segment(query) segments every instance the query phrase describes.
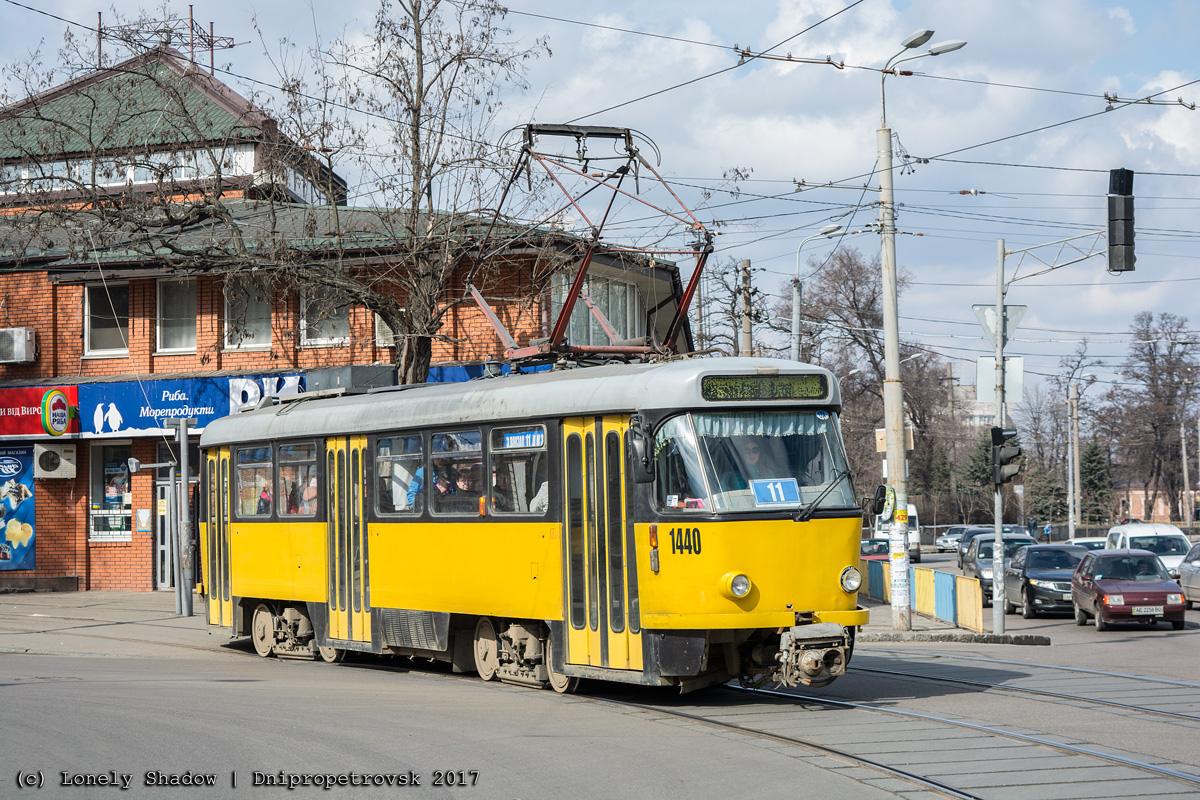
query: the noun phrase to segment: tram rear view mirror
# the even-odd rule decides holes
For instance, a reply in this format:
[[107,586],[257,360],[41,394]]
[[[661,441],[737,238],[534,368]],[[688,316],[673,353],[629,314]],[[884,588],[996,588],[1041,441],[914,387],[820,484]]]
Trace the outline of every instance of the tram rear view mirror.
[[652,483],[654,479],[654,463],[651,454],[651,444],[650,437],[643,424],[640,416],[635,415],[630,418],[629,429],[629,464],[635,483]]
[[871,500],[870,508],[872,515],[876,517],[883,513],[886,503],[887,491],[885,485],[878,485]]

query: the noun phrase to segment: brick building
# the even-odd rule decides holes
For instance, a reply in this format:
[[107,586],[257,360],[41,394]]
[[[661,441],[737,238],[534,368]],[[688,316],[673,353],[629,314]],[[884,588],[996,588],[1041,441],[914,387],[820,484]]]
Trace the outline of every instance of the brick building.
[[[317,261],[335,252],[338,268],[363,278],[394,267],[394,242],[380,228],[381,210],[345,207],[346,183],[340,176],[279,136],[273,121],[231,90],[165,50],[157,51],[52,89],[0,113],[0,344],[0,588],[154,590],[172,585],[167,542],[167,467],[130,472],[129,459],[156,465],[176,459],[174,437],[164,420],[184,417],[198,420],[190,432],[190,478],[197,479],[198,435],[210,420],[258,403],[265,396],[301,392],[329,369],[371,365],[394,378],[397,336],[360,302],[324,303],[292,282],[235,280],[228,266],[206,255],[180,261],[178,252],[206,253],[205,242],[226,242],[270,220],[271,230]],[[539,230],[503,252],[482,272],[465,258],[451,273],[441,302],[449,306],[433,350],[430,380],[465,380],[482,374],[484,362],[503,356],[504,347],[480,308],[466,301],[468,282],[478,287],[518,342],[546,336],[571,279],[580,243],[566,234]],[[623,338],[663,335],[683,295],[677,269],[670,264],[601,252],[589,267],[588,294]],[[571,318],[570,341],[579,344],[608,342],[581,302]],[[156,240],[129,220],[182,209],[169,239]],[[186,108],[187,125],[161,126],[160,108]],[[206,197],[221,213],[204,216]]]

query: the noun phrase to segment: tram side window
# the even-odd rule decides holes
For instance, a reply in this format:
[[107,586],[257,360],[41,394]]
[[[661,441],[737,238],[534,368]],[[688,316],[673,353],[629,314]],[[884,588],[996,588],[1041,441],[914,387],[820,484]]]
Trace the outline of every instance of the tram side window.
[[236,478],[238,505],[238,515],[244,517],[269,517],[273,511],[272,480],[272,456],[270,447],[256,447],[236,450]]
[[549,494],[548,473],[548,458],[544,426],[537,425],[514,428],[496,428],[491,431],[489,451],[491,455],[490,508],[494,514],[545,514],[548,507]]
[[420,434],[404,436],[380,437],[376,443],[377,512],[382,514],[419,513],[423,510],[426,491],[424,484],[423,446]]
[[317,452],[316,445],[312,443],[280,445],[278,449],[278,486],[276,494],[279,499],[279,514],[287,516],[312,516],[316,514],[320,492],[317,464]]
[[434,432],[431,438],[430,466],[428,471],[430,482],[426,491],[431,509],[435,514],[478,515],[480,508],[480,498],[486,494],[483,482],[483,453],[481,432],[477,430],[446,432]]

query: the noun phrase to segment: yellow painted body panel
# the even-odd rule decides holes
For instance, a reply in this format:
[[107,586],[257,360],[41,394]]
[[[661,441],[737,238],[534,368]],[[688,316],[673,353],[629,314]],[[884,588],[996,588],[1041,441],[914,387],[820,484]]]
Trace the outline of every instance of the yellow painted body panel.
[[[682,521],[676,525],[661,523],[658,527],[660,569],[657,574],[649,570],[649,524],[636,525],[641,605],[644,628],[753,628],[794,625],[796,612],[856,612],[858,594],[842,591],[838,578],[845,567],[859,565],[861,521],[858,517],[848,519],[820,520],[798,523],[791,520],[718,522]],[[722,576],[730,572],[745,573],[753,583],[750,593],[743,599],[730,599],[719,590]],[[672,552],[671,528],[688,528],[700,530],[701,553]]]
[[232,578],[232,592],[235,596],[268,598],[281,600],[324,602],[327,572],[325,549],[325,524],[320,522],[310,523],[255,523],[235,522],[230,525],[231,534],[230,559]]
[[561,619],[563,594],[560,525],[556,523],[456,523],[455,522],[374,524],[368,528],[371,565],[371,598],[373,606],[536,619]]
[[848,627],[856,627],[868,624],[870,611],[864,608],[860,608],[852,611],[817,611],[814,618],[816,623],[836,623]]

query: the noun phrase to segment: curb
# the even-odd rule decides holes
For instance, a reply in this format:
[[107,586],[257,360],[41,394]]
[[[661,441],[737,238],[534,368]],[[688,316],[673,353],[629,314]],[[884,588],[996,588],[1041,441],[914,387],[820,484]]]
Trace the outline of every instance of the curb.
[[860,632],[856,638],[856,642],[946,642],[1048,646],[1053,644],[1048,636],[1025,634],[1005,635],[962,632],[919,632]]

